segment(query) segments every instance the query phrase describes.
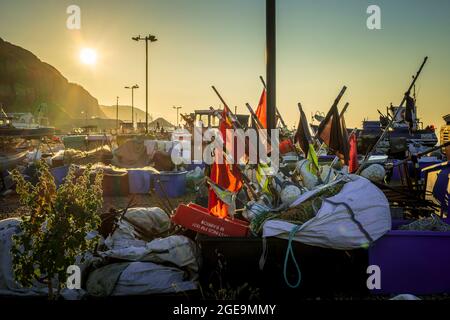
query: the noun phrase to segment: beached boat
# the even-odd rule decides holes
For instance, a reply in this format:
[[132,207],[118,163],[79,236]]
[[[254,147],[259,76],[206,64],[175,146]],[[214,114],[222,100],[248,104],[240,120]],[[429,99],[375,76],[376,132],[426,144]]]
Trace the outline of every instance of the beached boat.
[[8,138],[35,139],[39,139],[45,137],[52,137],[55,133],[55,129],[52,127],[47,127],[41,126],[37,124],[28,125],[14,123],[13,118],[9,116],[1,109],[0,112],[0,138]]
[[378,145],[375,151],[379,154],[385,154],[397,158],[402,158],[406,151],[411,151],[415,153],[419,153],[427,149],[434,147],[438,142],[438,138],[435,131],[435,128],[431,125],[424,127],[420,119],[415,116],[416,112],[414,110],[414,115],[411,122],[405,121],[405,106],[398,110],[399,107],[390,106],[387,115],[380,115],[380,121],[367,120],[363,121],[363,128],[359,135],[359,140],[358,151],[363,153],[379,139],[391,119],[395,119],[392,128],[388,132],[383,140]]
[[45,127],[35,124],[30,125],[28,124],[16,124],[13,122],[14,118],[9,116],[0,108],[0,171],[9,170],[13,168],[23,160],[27,156],[28,150],[23,147],[19,147],[22,145],[28,140],[39,140],[43,138],[53,136],[55,131],[53,127]]

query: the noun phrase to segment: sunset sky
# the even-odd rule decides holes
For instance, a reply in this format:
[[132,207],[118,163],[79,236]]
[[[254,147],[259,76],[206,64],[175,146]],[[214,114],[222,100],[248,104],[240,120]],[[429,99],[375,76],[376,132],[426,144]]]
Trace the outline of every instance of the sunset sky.
[[[122,104],[131,104],[131,93],[122,87],[137,83],[141,88],[135,91],[135,105],[145,110],[145,45],[131,40],[131,36],[152,34],[157,36],[158,41],[150,45],[149,88],[149,111],[154,117],[162,116],[175,123],[177,115],[171,106],[182,106],[181,113],[212,105],[219,106],[219,101],[209,86],[216,85],[230,106],[238,105],[238,112],[244,112],[246,101],[256,107],[262,88],[258,75],[265,75],[265,0],[130,0],[126,1],[0,0],[0,37],[33,52],[42,60],[54,66],[71,82],[79,83],[104,105],[113,105],[118,95]],[[348,127],[360,126],[363,118],[378,118],[377,108],[383,111],[390,102],[398,104],[411,79],[425,56],[430,57],[417,86],[419,113],[425,124],[443,125],[442,116],[450,111],[450,0],[423,1],[417,0],[277,0],[277,104],[287,123],[292,126],[298,122],[297,102],[301,101],[308,116],[316,110],[326,112],[342,86],[346,85],[348,89],[342,101],[351,103],[346,117]],[[67,8],[71,3],[81,7],[81,30],[75,31],[66,29]],[[368,30],[366,26],[367,8],[371,4],[380,5],[382,30]],[[97,59],[95,64],[82,64],[79,55],[82,48],[96,49]]]

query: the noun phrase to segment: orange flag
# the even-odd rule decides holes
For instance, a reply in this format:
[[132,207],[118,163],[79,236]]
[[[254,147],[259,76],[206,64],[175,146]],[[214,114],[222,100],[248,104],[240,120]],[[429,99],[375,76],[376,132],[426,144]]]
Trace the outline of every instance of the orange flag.
[[[233,192],[238,192],[242,187],[242,182],[240,173],[235,164],[227,164],[224,158],[222,164],[217,163],[217,159],[211,166],[211,170],[210,177],[212,181],[224,189]],[[215,192],[210,187],[208,202],[208,208],[210,213],[221,218],[224,218],[228,216],[228,206],[222,200],[218,198]],[[228,109],[225,105],[222,115],[222,119],[219,126],[219,128],[225,145],[226,137],[226,129],[231,129],[232,127],[229,120],[228,113]]]
[[267,129],[267,119],[266,117],[267,113],[266,108],[267,104],[266,103],[266,91],[264,88],[260,98],[258,106],[255,112],[256,115],[259,120],[265,129]]

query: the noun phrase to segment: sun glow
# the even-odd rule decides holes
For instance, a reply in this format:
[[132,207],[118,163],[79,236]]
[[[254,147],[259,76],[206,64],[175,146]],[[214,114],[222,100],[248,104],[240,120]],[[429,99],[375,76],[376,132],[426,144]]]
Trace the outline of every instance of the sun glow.
[[80,52],[80,59],[83,64],[92,65],[93,65],[96,63],[97,59],[97,54],[95,50],[90,48],[83,48]]

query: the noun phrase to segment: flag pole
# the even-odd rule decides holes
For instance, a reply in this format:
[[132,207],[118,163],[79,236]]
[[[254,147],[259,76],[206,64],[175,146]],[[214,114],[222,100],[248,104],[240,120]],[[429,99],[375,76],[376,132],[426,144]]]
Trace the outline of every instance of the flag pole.
[[[278,109],[277,107],[275,108],[276,116],[280,121],[281,125],[285,128],[287,128],[287,126],[284,121],[284,120],[281,115],[281,114]],[[260,75],[260,79],[263,85],[264,89],[267,89],[266,84],[263,77],[261,76]]]
[[[349,102],[346,102],[346,103],[340,114],[340,118],[341,118],[345,115],[344,114],[346,111],[349,105]],[[325,144],[323,142],[320,146],[320,147],[317,153],[318,153],[319,155],[322,150]]]
[[[345,85],[344,85],[338,95],[335,99],[331,107],[330,106],[330,110],[338,105],[345,92],[347,88]],[[317,130],[316,134],[315,135],[316,140],[318,138],[318,134],[319,130]],[[319,125],[319,129],[320,127],[320,123]]]
[[256,123],[258,128],[256,129],[261,129],[261,130],[265,129],[263,125],[253,110],[249,103],[246,103],[246,105],[249,111],[252,118]]
[[[300,102],[299,101],[297,105],[300,113],[300,121],[302,120],[301,118],[303,113],[302,106]],[[300,154],[295,146],[295,135],[293,140],[294,142],[294,148],[298,156]],[[312,161],[318,172],[320,169],[318,165]],[[313,142],[312,141],[308,141],[309,144]],[[307,156],[305,153],[305,158],[306,160]],[[307,129],[309,130],[309,126]],[[320,180],[320,175],[319,178]],[[319,150],[320,152],[320,149]]]
[[340,118],[342,118],[345,112],[346,112],[349,105],[349,102],[346,102],[342,110],[341,109]]
[[[236,163],[235,167],[241,174],[242,180],[248,191],[248,194],[251,200],[257,200],[259,196],[258,192],[254,189],[250,180],[246,175],[244,171],[240,168],[240,166]],[[235,161],[232,156],[227,152],[226,148],[225,147],[224,154],[224,159],[227,160],[227,158],[233,159],[231,162],[234,163]],[[215,115],[219,118],[219,120],[223,121],[222,115],[216,110],[212,107],[211,106],[209,110],[214,111]],[[233,128],[236,130],[236,124],[232,123]]]
[[[238,125],[240,130],[244,128],[237,118],[232,112],[228,106],[228,105],[225,101],[221,95],[215,87],[216,86],[211,86],[214,91],[221,101],[224,106],[228,109],[228,114],[231,115],[232,120],[236,122]],[[211,107],[209,108],[215,111],[214,108]]]
[[[331,107],[330,110],[339,104],[339,103],[347,88],[345,85],[344,85],[336,98],[335,98],[334,102]],[[317,140],[319,138],[318,133],[319,133],[320,123],[318,129],[316,132],[313,138]]]

